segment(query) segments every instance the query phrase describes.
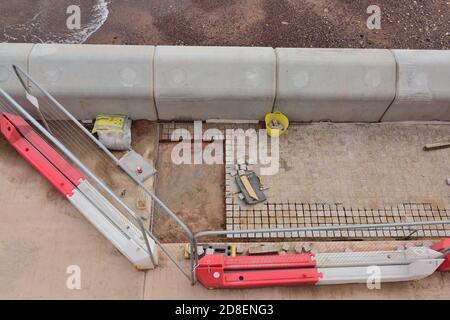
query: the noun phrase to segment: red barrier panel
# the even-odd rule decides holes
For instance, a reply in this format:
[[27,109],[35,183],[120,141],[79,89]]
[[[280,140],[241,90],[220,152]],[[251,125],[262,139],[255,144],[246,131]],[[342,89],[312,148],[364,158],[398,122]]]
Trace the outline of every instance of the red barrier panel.
[[85,180],[85,177],[77,170],[72,166],[57,152],[39,135],[34,131],[31,127],[22,117],[8,113],[3,113],[2,116],[7,119],[26,140],[38,151],[43,155],[60,171],[70,180],[73,185],[79,185],[80,180]]
[[30,142],[23,138],[23,136],[19,133],[14,125],[2,114],[0,117],[0,125],[2,133],[8,141],[19,153],[26,160],[39,172],[56,188],[64,195],[67,196],[72,195],[75,186],[60,172],[38,151],[34,147]]
[[196,270],[197,279],[207,288],[211,289],[218,288],[251,288],[273,286],[286,286],[315,285],[319,280],[322,277],[316,268],[316,264],[313,259],[314,255],[310,254],[303,254],[258,256],[224,257],[226,256],[213,254],[214,255],[207,255],[200,259],[199,264]]

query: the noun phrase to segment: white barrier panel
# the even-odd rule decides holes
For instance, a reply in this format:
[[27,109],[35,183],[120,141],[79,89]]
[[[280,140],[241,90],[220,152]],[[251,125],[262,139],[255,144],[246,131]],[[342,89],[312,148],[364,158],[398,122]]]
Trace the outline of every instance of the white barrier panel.
[[36,44],[31,52],[29,62],[29,71],[32,78],[46,89],[76,117],[80,119],[93,119],[98,113],[114,113],[127,114],[133,119],[146,119],[153,120],[157,119],[153,96],[153,64],[154,46],[80,45],[52,44]]
[[291,121],[316,121],[329,120],[339,122],[378,122],[394,98],[395,94],[396,68],[394,59],[389,50],[353,49],[309,49],[281,48],[276,50],[278,67],[277,74],[277,96],[274,109],[284,112]]
[[189,120],[224,119],[263,120],[266,113],[272,110],[275,94],[275,84],[276,60],[273,48],[222,47],[191,47],[157,46],[155,57],[155,97],[159,118],[163,120]]
[[398,82],[396,99],[384,116],[382,121],[414,121],[433,120],[450,121],[450,50],[392,50],[397,62],[398,70]]
[[23,87],[20,83],[18,78],[13,70],[12,65],[18,65],[24,70],[28,70],[28,57],[33,47],[33,44],[20,44],[0,43],[0,87],[7,92],[16,99],[22,96],[24,91]]

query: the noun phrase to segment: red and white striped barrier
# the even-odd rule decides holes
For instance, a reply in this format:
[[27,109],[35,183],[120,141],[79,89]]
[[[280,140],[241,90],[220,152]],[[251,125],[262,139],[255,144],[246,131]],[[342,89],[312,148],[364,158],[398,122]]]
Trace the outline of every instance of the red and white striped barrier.
[[450,238],[447,238],[436,244],[432,247],[432,249],[441,253],[442,253],[445,258],[445,261],[441,264],[437,270],[440,272],[450,272]]
[[[1,113],[0,118],[0,128],[1,132],[12,146],[39,172],[79,210],[107,239],[139,269],[150,269],[155,267],[147,249],[142,232],[133,224],[124,217],[120,211],[116,208],[87,181],[85,177],[62,157],[44,140],[33,130],[23,118],[9,113]],[[151,241],[151,250],[155,253],[155,244]]]
[[400,251],[349,252],[337,253],[295,254],[268,256],[250,256],[228,257],[221,255],[207,255],[200,259],[196,273],[197,279],[208,289],[221,288],[248,288],[276,286],[325,285],[334,284],[367,283],[372,274],[370,267],[376,266],[379,282],[390,282],[416,280],[422,279],[434,273],[444,262],[448,262],[449,257],[440,252],[424,247],[415,247]]

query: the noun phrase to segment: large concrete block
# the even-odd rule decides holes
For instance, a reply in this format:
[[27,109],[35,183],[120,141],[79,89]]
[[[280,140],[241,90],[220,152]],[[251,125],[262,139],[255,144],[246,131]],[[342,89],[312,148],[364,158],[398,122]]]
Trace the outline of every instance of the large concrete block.
[[0,43],[0,87],[12,96],[16,98],[22,96],[24,90],[18,79],[11,65],[17,65],[23,69],[23,70],[27,70],[28,66],[28,58],[34,44]]
[[396,99],[383,117],[382,121],[404,121],[441,120],[450,121],[450,50],[392,50],[397,62],[398,70],[398,79]]
[[154,46],[79,45],[59,44],[36,44],[30,55],[29,65],[30,75],[79,119],[90,119],[103,112],[112,113],[128,114],[132,119],[146,119],[153,120],[157,119],[153,96],[153,64]]
[[164,120],[223,119],[256,119],[263,120],[266,113],[272,110],[275,94],[275,84],[276,60],[273,48],[222,47],[185,47],[157,46],[155,57],[155,97],[159,118]]
[[395,61],[389,50],[341,49],[310,49],[280,48],[276,50],[278,70],[277,75],[277,96],[274,109],[281,111],[287,115],[291,121],[315,121],[328,120],[342,122],[370,122],[379,121],[383,114],[394,98],[396,73]]

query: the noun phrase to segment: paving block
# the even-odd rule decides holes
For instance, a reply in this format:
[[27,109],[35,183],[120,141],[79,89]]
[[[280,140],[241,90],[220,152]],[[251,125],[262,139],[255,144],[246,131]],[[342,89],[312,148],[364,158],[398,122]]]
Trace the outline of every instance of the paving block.
[[397,94],[394,101],[384,116],[382,121],[422,121],[435,120],[450,121],[450,50],[391,50],[396,60],[398,68]]
[[157,46],[155,56],[155,96],[159,118],[165,120],[233,119],[250,120],[263,120],[266,113],[272,110],[275,93],[276,60],[273,48],[223,47],[201,47]]
[[300,254],[304,253],[303,252],[303,244],[301,243],[296,243],[294,247],[294,249],[295,253]]
[[244,247],[240,245],[237,245],[236,248],[236,254],[239,255],[243,255],[245,252],[246,251]]
[[354,121],[369,122],[375,122],[379,120],[395,97],[396,69],[395,61],[389,50],[379,49],[320,49],[298,48],[277,48],[277,95],[275,105],[275,109],[285,113],[291,121],[316,121],[329,120],[339,122],[350,122]]
[[291,247],[290,243],[283,243],[282,246],[282,250],[287,252],[289,251]]
[[[153,64],[154,46],[135,46],[55,44],[36,44],[31,51],[29,58],[29,71],[32,78],[47,90],[78,119],[93,119],[98,113],[115,113],[122,114],[126,112],[132,119],[142,119],[153,120],[157,119],[153,96]],[[36,89],[32,87],[32,93],[38,93]]]

